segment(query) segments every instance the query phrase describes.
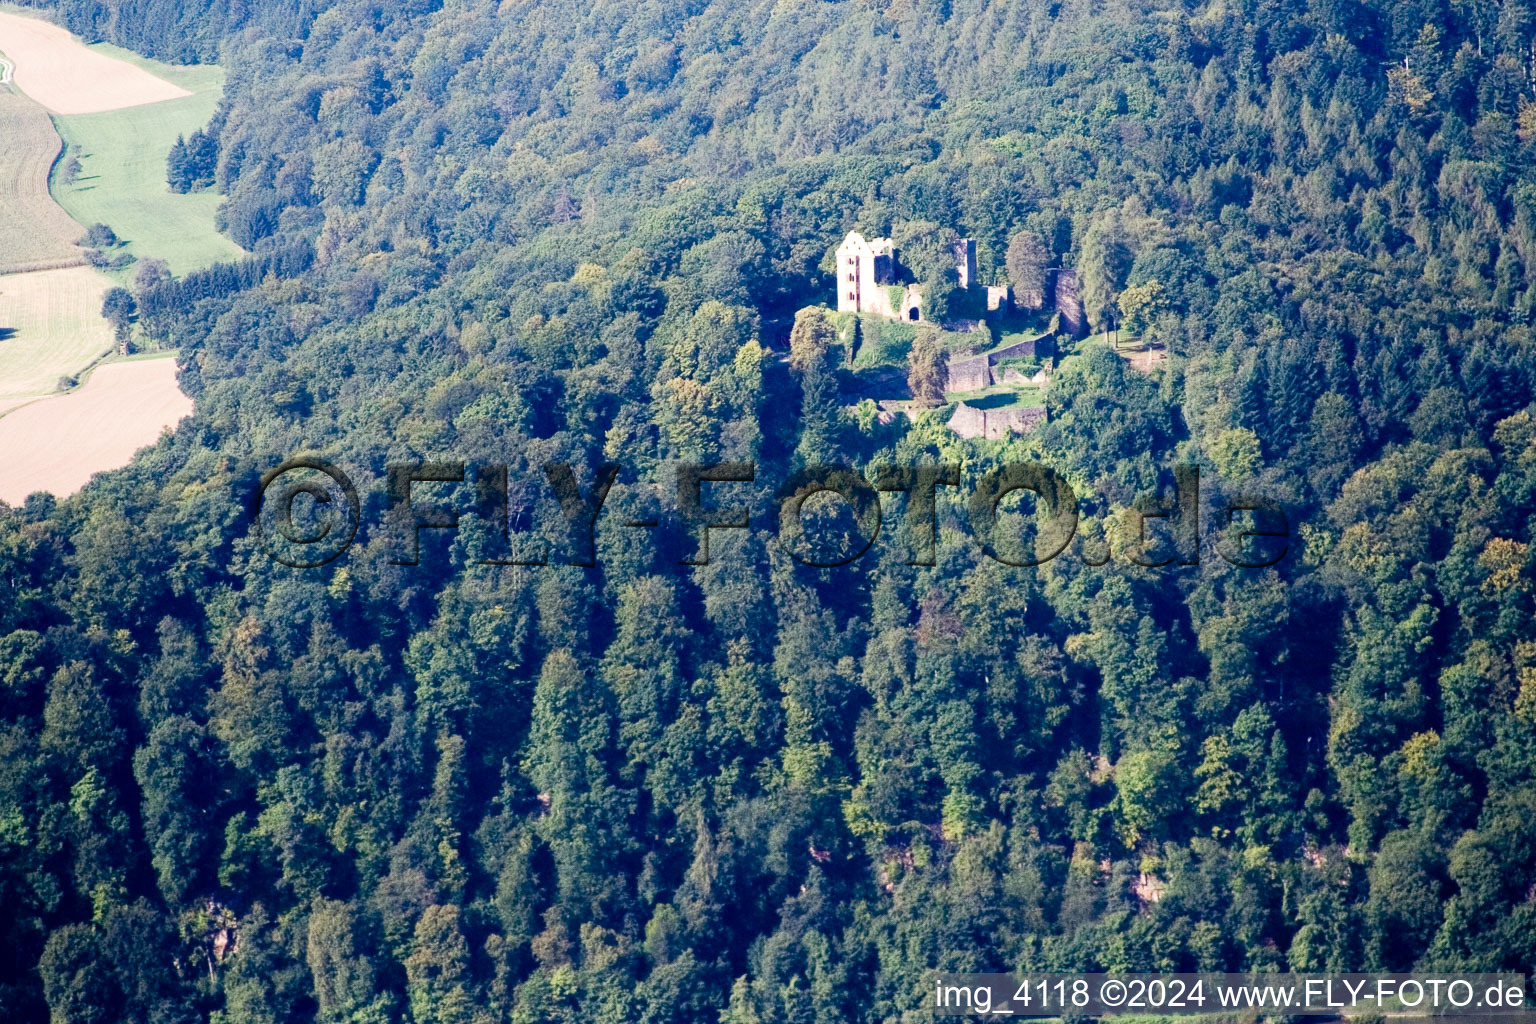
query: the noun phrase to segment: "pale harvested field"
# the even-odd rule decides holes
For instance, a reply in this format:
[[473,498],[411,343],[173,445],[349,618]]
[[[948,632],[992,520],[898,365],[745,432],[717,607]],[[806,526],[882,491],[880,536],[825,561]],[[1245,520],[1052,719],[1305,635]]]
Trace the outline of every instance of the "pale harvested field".
[[100,315],[103,298],[112,281],[99,271],[87,266],[0,276],[0,407],[56,392],[59,377],[76,374],[115,345],[110,325]]
[[17,87],[56,114],[94,113],[189,96],[189,92],[134,65],[88,48],[66,30],[51,23],[0,10],[0,49],[14,66],[12,77]]
[[0,274],[84,264],[83,252],[73,243],[84,231],[51,196],[48,186],[50,169],[63,144],[48,114],[40,105],[20,94],[0,86]]
[[191,413],[193,403],[176,386],[174,357],[107,363],[97,368],[84,386],[75,392],[30,403],[0,418],[0,501],[19,506],[34,491],[48,491],[61,498],[82,488],[94,474],[126,465],[138,449],[153,444],[163,431]]

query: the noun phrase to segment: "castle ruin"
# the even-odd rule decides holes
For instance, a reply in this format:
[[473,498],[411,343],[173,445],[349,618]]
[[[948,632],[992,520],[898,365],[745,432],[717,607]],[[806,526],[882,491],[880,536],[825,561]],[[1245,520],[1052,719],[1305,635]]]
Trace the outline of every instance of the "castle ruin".
[[867,242],[859,232],[851,231],[836,251],[838,287],[838,311],[868,313],[902,320],[917,321],[921,320],[921,296],[915,285],[907,285],[899,298],[893,294],[896,290],[896,259],[893,243],[888,237]]
[[[838,291],[837,311],[872,314],[903,321],[918,322],[922,321],[922,296],[917,284],[897,284],[897,256],[891,239],[883,238],[867,241],[858,231],[850,231],[836,252]],[[965,238],[955,240],[953,251],[958,286],[961,291],[968,291],[977,285],[978,270],[975,239]],[[988,307],[995,311],[1005,304],[1000,300],[994,307],[993,289],[988,288]]]

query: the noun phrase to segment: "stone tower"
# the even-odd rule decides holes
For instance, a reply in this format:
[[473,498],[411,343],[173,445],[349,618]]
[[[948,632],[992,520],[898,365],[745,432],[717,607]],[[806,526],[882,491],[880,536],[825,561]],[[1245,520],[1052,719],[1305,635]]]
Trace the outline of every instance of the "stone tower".
[[977,265],[976,244],[974,238],[961,238],[954,242],[953,251],[958,279],[958,286],[961,291],[967,291],[977,280]]
[[836,253],[838,296],[837,308],[841,312],[864,312],[894,316],[887,287],[895,282],[895,262],[893,245],[889,238],[866,241],[860,233],[853,231],[848,234]]
[[1068,334],[1074,337],[1082,337],[1086,335],[1087,329],[1083,306],[1080,298],[1076,271],[1070,268],[1061,268],[1057,273],[1054,296],[1056,312],[1060,315],[1060,333]]

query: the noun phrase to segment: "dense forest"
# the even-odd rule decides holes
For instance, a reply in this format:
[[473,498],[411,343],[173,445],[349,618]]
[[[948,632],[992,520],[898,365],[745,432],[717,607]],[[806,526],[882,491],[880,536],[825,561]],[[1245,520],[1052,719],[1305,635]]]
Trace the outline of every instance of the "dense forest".
[[[136,329],[180,349],[181,381],[197,412],[155,448],[64,502],[40,496],[0,513],[0,1011],[5,1020],[163,1024],[622,1022],[745,1024],[919,1020],[935,970],[1403,970],[1414,967],[1536,972],[1536,552],[1536,338],[1536,6],[1521,0],[1220,0],[1167,7],[1134,0],[503,0],[309,0],[305,3],[64,0],[57,17],[76,30],[171,59],[220,59],[230,77],[214,122],[172,156],[173,184],[222,193],[221,224],[249,261],[139,288]],[[1055,375],[1040,428],[1007,441],[961,441],[934,420],[862,416],[840,391],[847,342],[813,306],[833,300],[832,249],[852,229],[921,243],[952,230],[974,237],[985,281],[1075,267],[1092,325],[1130,320],[1169,355],[1150,375],[1098,345]],[[940,489],[934,557],[915,557],[899,494],[870,553],[840,569],[800,565],[776,538],[772,488],[817,464],[960,466],[965,487]],[[1286,509],[1290,548],[1270,569],[1242,570],[1206,550],[1197,564],[1146,568],[1131,560],[1125,510],[1169,497],[1177,466],[1199,466],[1205,497],[1262,492]],[[393,565],[383,512],[387,463],[444,459],[508,463],[516,541],[553,538],[548,567],[484,565],[471,485],[418,485],[422,498],[465,510],[460,531],[424,531],[420,566]],[[323,569],[294,570],[269,559],[248,512],[261,473],[298,453],[320,454],[353,474],[365,506],[358,544]],[[1064,474],[1081,500],[1080,536],[1060,558],[1016,569],[981,551],[964,504],[973,482],[1000,466],[1035,460]],[[752,505],[749,529],[714,532],[708,566],[626,521],[672,519],[677,465],[754,461],[757,482],[710,484],[712,503]],[[623,466],[597,529],[595,567],[578,566],[542,465],[568,462],[585,489],[607,461]],[[807,513],[829,535],[847,527],[829,501]]]

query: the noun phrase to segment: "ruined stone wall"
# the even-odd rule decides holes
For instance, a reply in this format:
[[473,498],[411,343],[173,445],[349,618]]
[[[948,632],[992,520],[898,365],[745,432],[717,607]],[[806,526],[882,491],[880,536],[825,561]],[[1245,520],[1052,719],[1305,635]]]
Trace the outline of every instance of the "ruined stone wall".
[[892,318],[899,316],[892,308],[890,290],[887,286],[872,286],[861,294],[861,312]]
[[1036,346],[1037,338],[1029,338],[1009,346],[997,349],[990,353],[993,364],[1004,359],[1015,358],[1033,358],[1037,355]]
[[[951,357],[946,387],[946,392],[961,392],[979,390],[996,384],[1010,382],[1000,378],[994,369],[1001,360],[1013,358],[1034,358],[1041,354],[1039,343],[1046,343],[1043,336],[1039,338],[1030,338],[982,355],[958,358]],[[1014,374],[1013,379],[1022,380],[1022,376]]]
[[959,288],[963,293],[976,283],[977,271],[976,242],[971,238],[961,238],[954,242],[953,249]]
[[995,410],[979,409],[960,402],[947,425],[961,437],[970,438],[1000,439],[1011,434],[1027,433],[1046,418],[1046,410],[1040,407],[1013,407]]
[[945,392],[964,392],[980,390],[992,385],[991,363],[986,355],[959,358],[952,356],[948,363],[948,374]]
[[1079,290],[1079,284],[1075,269],[1063,268],[1056,273],[1055,296],[1055,308],[1060,317],[1060,324],[1063,333],[1068,333],[1075,337],[1084,337],[1087,333],[1087,326]]

